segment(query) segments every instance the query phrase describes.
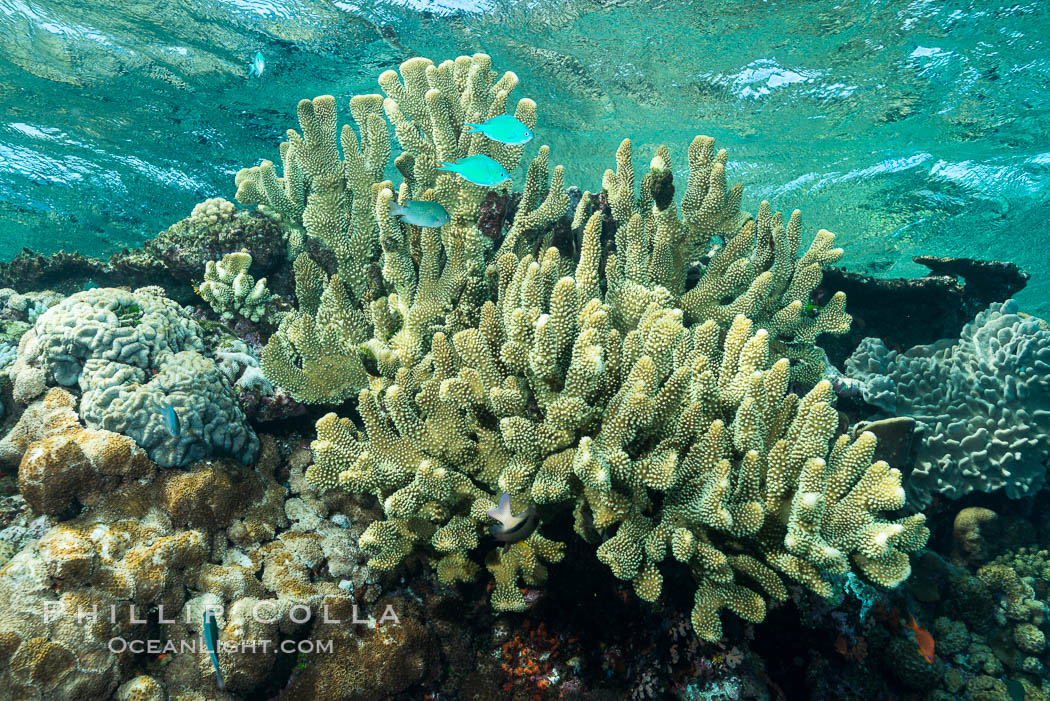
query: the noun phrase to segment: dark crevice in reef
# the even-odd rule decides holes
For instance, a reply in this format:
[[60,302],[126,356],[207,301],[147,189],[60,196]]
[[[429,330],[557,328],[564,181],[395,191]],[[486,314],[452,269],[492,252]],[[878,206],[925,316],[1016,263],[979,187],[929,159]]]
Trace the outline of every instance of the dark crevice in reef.
[[825,268],[821,287],[815,291],[816,303],[838,291],[845,292],[847,299],[846,309],[854,318],[850,333],[841,336],[823,335],[819,342],[833,364],[840,367],[864,337],[881,337],[889,348],[904,349],[946,338],[957,338],[963,326],[991,304],[1009,299],[1026,286],[1029,274],[1013,263],[998,261],[980,261],[964,258],[943,258],[920,256],[912,259],[930,269],[930,274],[920,278],[879,279],[832,267]]

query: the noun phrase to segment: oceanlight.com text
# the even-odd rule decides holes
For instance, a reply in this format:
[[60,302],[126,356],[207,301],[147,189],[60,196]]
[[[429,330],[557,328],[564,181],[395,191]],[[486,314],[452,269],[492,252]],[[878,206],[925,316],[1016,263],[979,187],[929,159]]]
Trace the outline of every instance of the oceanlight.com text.
[[[288,654],[292,653],[311,654],[332,652],[334,640],[290,640],[274,641],[265,639],[250,641],[218,641],[216,651],[231,654],[281,653]],[[204,640],[199,638],[178,641],[168,640],[128,640],[119,637],[110,639],[108,646],[111,653],[118,654],[129,651],[135,654],[166,654],[208,652],[208,648]]]

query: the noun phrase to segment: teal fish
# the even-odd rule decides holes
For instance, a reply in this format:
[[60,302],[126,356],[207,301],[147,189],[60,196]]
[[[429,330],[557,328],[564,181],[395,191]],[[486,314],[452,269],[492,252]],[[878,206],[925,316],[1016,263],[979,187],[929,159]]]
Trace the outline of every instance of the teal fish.
[[503,167],[495,160],[487,156],[479,154],[461,159],[453,163],[439,162],[438,170],[457,173],[466,180],[477,185],[492,187],[500,184],[511,178]]
[[409,201],[404,205],[392,204],[390,210],[392,215],[401,217],[403,221],[418,226],[429,228],[436,228],[442,226],[449,221],[449,214],[443,206],[435,202],[420,200]]
[[177,413],[173,407],[169,404],[166,404],[162,410],[162,416],[166,427],[171,436],[176,437],[180,435],[181,431],[181,424]]
[[500,522],[490,526],[490,534],[496,539],[504,542],[504,553],[508,550],[512,544],[525,540],[534,532],[538,524],[538,516],[533,506],[529,506],[526,511],[515,515],[511,511],[509,492],[504,492],[500,499],[498,507],[487,510],[487,516]]
[[257,52],[253,60],[249,65],[249,76],[261,77],[265,68],[265,60],[261,52]]
[[511,115],[500,115],[480,124],[470,123],[465,123],[465,133],[481,133],[490,139],[507,145],[522,145],[530,141],[535,134],[523,123]]
[[219,689],[224,689],[224,683],[222,678],[217,653],[219,636],[214,611],[205,608],[203,616],[203,632],[206,645],[217,679],[217,685]]

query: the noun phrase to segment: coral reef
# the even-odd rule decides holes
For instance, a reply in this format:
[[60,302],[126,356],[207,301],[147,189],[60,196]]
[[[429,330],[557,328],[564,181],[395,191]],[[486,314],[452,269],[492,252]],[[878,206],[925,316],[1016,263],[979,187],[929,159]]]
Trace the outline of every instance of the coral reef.
[[1050,453],[1050,328],[1044,321],[1020,313],[1015,301],[992,305],[964,327],[958,339],[949,339],[899,352],[888,349],[880,339],[866,338],[846,362],[846,374],[859,385],[864,401],[886,412],[913,416],[924,429],[914,468],[906,483],[910,502],[921,506],[929,503],[932,493],[955,499],[974,491],[990,492],[1001,489],[1012,499],[1035,493],[1045,485],[1046,461]]
[[[888,521],[879,514],[904,505],[899,472],[873,459],[875,436],[839,437],[830,383],[820,382],[802,398],[787,391],[791,381],[815,380],[821,368],[812,343],[820,333],[845,331],[844,295],[837,295],[815,316],[803,313],[823,266],[841,257],[830,232],[819,231],[807,252],[800,256],[801,228],[797,212],[786,222],[764,202],[756,219],[739,211],[740,188],[726,189],[725,153],[700,136],[689,147],[690,176],[679,208],[674,204],[670,153],[661,146],[637,194],[629,140],[617,152],[617,170],[606,172],[600,197],[584,192],[570,223],[579,254],[568,260],[552,243],[551,216],[559,216],[568,199],[560,198],[559,168],[542,203],[538,201],[547,170],[547,149],[530,166],[518,211],[496,252],[485,287],[462,265],[488,250],[473,224],[483,194],[464,184],[450,224],[418,233],[418,253],[413,252],[414,232],[388,216],[394,189],[389,184],[376,186],[374,217],[383,251],[382,282],[396,291],[369,306],[373,336],[365,345],[358,408],[365,429],[329,413],[317,423],[316,462],[306,475],[316,486],[372,494],[379,499],[388,518],[373,523],[361,537],[373,569],[392,569],[419,544],[445,582],[472,579],[479,568],[471,558],[500,492],[510,492],[515,513],[527,502],[573,505],[577,535],[598,541],[598,530],[608,531],[596,555],[645,600],[660,597],[667,557],[684,565],[697,581],[693,626],[707,640],[721,637],[720,610],[728,608],[751,621],[763,620],[767,601],[786,597],[781,575],[826,594],[828,573],[844,573],[852,564],[874,581],[890,588],[909,575],[908,553],[926,542],[922,515]],[[499,90],[475,74],[489,69],[479,56],[435,66],[416,58],[402,66],[404,85],[390,72],[379,79],[390,97],[383,103],[406,152],[397,160],[405,180],[400,199],[453,185],[433,176],[429,163],[465,153],[468,139],[450,139],[450,105],[467,102],[480,90],[503,109]],[[316,264],[296,261],[301,308],[331,293],[336,277],[347,279],[351,292],[361,288],[362,260],[340,252],[351,236],[342,228],[311,234],[298,163],[336,158],[334,105],[327,97],[299,103],[304,134],[282,147],[286,175],[279,181],[270,164],[238,174],[239,199],[302,217],[308,235],[322,237],[335,251],[340,273],[307,294],[301,282],[318,279]],[[504,553],[490,552],[484,564],[494,574],[493,608],[520,611],[525,605],[518,583],[540,584],[548,564],[563,558],[563,544],[546,539],[541,529]],[[276,345],[304,347],[280,330],[263,355],[263,373],[293,393],[306,387],[290,362],[273,374],[267,353]],[[685,264],[716,236],[725,241],[708,261],[699,283],[686,291]],[[378,97],[353,98],[351,109],[364,134]],[[345,343],[328,358],[349,375],[352,358]],[[370,210],[322,219],[370,225]],[[356,154],[352,130],[344,128],[344,153]],[[315,172],[338,170],[338,161],[311,165]],[[454,315],[444,312],[463,286]],[[603,249],[603,238],[612,237],[615,253]],[[426,346],[422,328],[436,331]],[[412,129],[405,114],[424,122]]]
[[[183,466],[209,455],[231,455],[248,464],[254,460],[259,441],[246,421],[226,378],[213,361],[202,355],[201,328],[157,288],[141,288],[133,292],[116,288],[96,288],[75,294],[48,310],[21,339],[18,358],[10,371],[14,377],[14,400],[24,404],[41,394],[48,385],[78,387],[82,391],[79,412],[88,426],[127,435],[148,452],[150,459],[164,467]],[[165,423],[162,412],[169,407],[176,412],[183,430],[172,433]]]
[[186,290],[187,283],[199,278],[201,269],[210,261],[219,261],[226,255],[243,251],[251,255],[255,269],[265,275],[277,272],[287,261],[287,247],[284,230],[281,224],[256,212],[234,211],[232,203],[218,197],[197,205],[190,216],[178,222],[145,243],[142,251],[124,251],[113,256],[108,263],[107,268],[125,273],[145,270],[176,281]]
[[207,262],[220,260],[224,255],[245,250],[252,255],[255,272],[268,277],[271,289],[284,294],[282,270],[289,257],[285,228],[277,221],[258,212],[240,211],[233,217],[226,216],[227,206],[211,207],[183,219],[145,242],[143,248],[119,251],[106,260],[61,251],[46,257],[23,248],[11,261],[0,262],[0,285],[15,288],[25,295],[52,290],[67,295],[93,287],[144,286],[153,285],[162,287],[169,298],[184,304],[193,301],[195,296],[190,283],[198,279]]
[[[519,80],[478,53],[438,64],[416,57],[378,77],[383,94],[353,96],[345,126],[330,95],[302,101],[279,158],[236,174],[237,198],[250,212],[214,197],[145,246],[102,263],[64,254],[48,260],[24,254],[1,271],[33,282],[0,292],[0,368],[17,343],[14,363],[0,374],[10,415],[0,445],[0,483],[0,693],[28,699],[424,698],[521,699],[927,698],[1045,698],[1047,561],[1040,546],[999,553],[1014,518],[971,506],[937,526],[932,548],[953,543],[952,562],[927,549],[927,517],[905,511],[907,466],[927,494],[941,492],[948,460],[996,459],[999,471],[1043,461],[1046,324],[1020,314],[1012,302],[992,306],[963,330],[963,338],[899,353],[866,341],[844,375],[829,367],[821,338],[847,337],[852,320],[839,287],[954,298],[951,322],[1024,281],[1016,268],[951,259],[925,261],[940,276],[894,287],[826,271],[844,255],[828,230],[805,236],[799,211],[785,216],[763,201],[754,215],[741,210],[742,188],[726,183],[727,153],[706,136],[689,143],[684,188],[663,145],[637,170],[631,140],[622,141],[597,193],[567,187],[547,145],[522,165],[522,151],[461,127],[508,111],[534,130],[537,105],[527,98],[508,104]],[[520,191],[475,185],[437,167],[475,154],[491,157],[510,173],[525,165]],[[504,496],[537,529],[503,548],[488,516]],[[391,213],[414,199],[438,203],[450,217],[440,228],[418,227]],[[201,639],[204,609],[216,612],[222,691]],[[112,640],[141,643],[159,636],[178,653],[113,649]],[[943,409],[926,382],[953,382],[959,407]],[[930,442],[958,443],[958,449],[931,468]],[[1020,474],[1016,496],[1042,486],[1034,468]],[[895,417],[855,416],[862,397]],[[136,285],[155,273],[159,287],[118,288],[121,273]],[[924,655],[919,632],[936,639],[936,660]],[[396,144],[399,185],[385,178]],[[64,269],[91,277],[58,282]],[[198,298],[186,293],[203,268]],[[994,445],[974,448],[971,430]],[[55,281],[59,292],[26,289]]]
[[[86,506],[79,515],[47,528],[0,569],[0,641],[4,654],[0,670],[0,689],[16,698],[48,700],[107,698],[116,691],[119,698],[177,697],[176,693],[204,694],[194,698],[227,698],[214,692],[214,677],[206,653],[165,655],[135,656],[130,646],[157,637],[156,621],[146,621],[152,608],[165,620],[164,642],[179,651],[181,643],[198,640],[202,605],[222,609],[221,639],[230,645],[240,640],[268,641],[269,652],[222,654],[223,675],[230,690],[243,692],[263,682],[272,673],[275,647],[284,639],[296,639],[310,627],[301,619],[322,620],[322,607],[330,604],[332,616],[356,603],[334,580],[315,581],[315,572],[330,568],[363,593],[371,581],[353,547],[346,548],[347,529],[326,519],[327,506],[308,495],[292,500],[287,488],[273,480],[281,459],[275,441],[265,436],[256,469],[250,470],[232,461],[205,461],[192,464],[188,471],[160,471],[123,437],[74,426],[59,429],[62,419],[75,421],[68,393],[54,388],[47,396],[52,405],[51,432],[30,445],[25,460],[48,461],[51,480],[33,487],[54,505],[72,489]],[[98,472],[71,486],[62,479],[72,453],[48,448],[59,437],[76,444]],[[91,446],[121,440],[132,452],[132,460]],[[143,470],[118,481],[111,469],[132,464]],[[388,655],[388,634],[363,654]],[[262,623],[251,612],[260,605],[272,623]],[[300,461],[293,483],[302,484]],[[128,648],[113,645],[114,639],[128,644]]]

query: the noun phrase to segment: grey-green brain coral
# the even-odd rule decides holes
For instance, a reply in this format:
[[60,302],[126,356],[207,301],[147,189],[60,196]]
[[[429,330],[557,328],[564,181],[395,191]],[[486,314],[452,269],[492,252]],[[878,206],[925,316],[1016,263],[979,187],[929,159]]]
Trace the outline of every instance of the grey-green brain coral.
[[[96,288],[72,295],[43,314],[32,329],[23,336],[15,366],[15,397],[25,404],[50,384],[81,389],[80,415],[89,427],[106,429],[132,437],[159,466],[183,466],[210,455],[230,455],[246,463],[254,462],[259,441],[248,424],[227,379],[212,360],[205,357],[200,327],[157,288],[143,288],[133,291],[116,288]],[[176,436],[166,428],[163,413],[166,406],[176,409],[182,428]]]

